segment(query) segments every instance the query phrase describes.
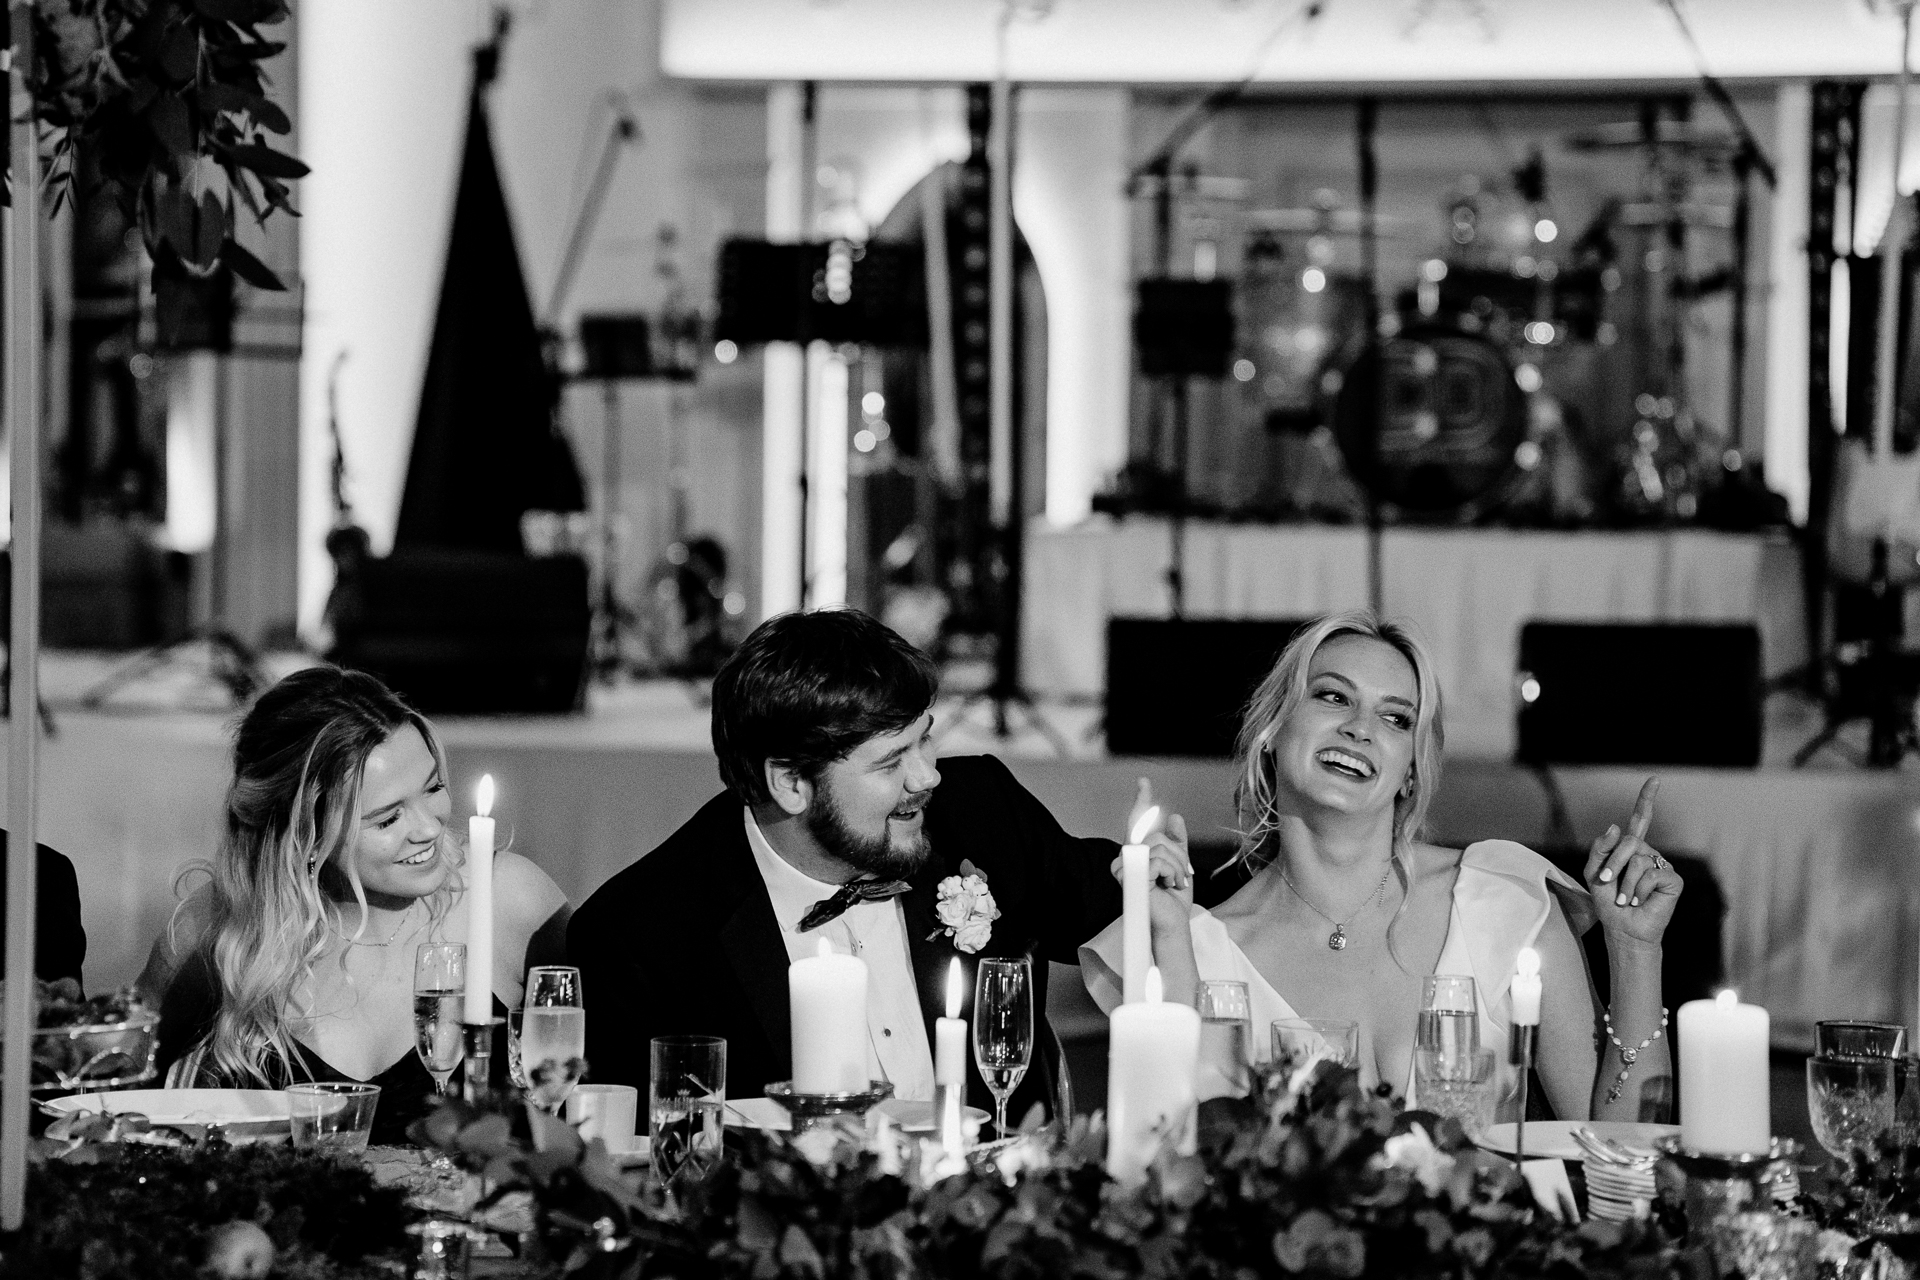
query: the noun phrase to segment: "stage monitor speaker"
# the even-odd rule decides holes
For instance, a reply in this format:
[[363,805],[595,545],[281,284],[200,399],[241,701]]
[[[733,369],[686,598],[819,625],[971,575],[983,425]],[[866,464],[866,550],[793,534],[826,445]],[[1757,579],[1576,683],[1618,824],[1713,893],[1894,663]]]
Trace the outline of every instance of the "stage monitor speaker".
[[334,663],[376,674],[425,713],[559,713],[577,710],[584,688],[590,620],[587,568],[579,557],[530,558],[473,551],[416,549],[358,562],[336,614],[336,646],[328,656]]
[[1236,340],[1230,282],[1223,279],[1204,280],[1149,277],[1138,282],[1134,335],[1142,373],[1148,376],[1190,376],[1223,378]]
[[1752,624],[1598,624],[1533,622],[1522,628],[1517,676],[1519,761],[1531,764],[1611,764],[1755,767],[1761,761],[1764,687],[1760,636]]
[[650,377],[653,373],[651,324],[646,316],[634,314],[609,314],[605,315],[583,315],[578,322],[583,362],[581,378],[605,380]]
[[1108,752],[1117,755],[1231,757],[1243,707],[1286,644],[1304,624],[1302,620],[1189,620],[1112,618],[1107,627],[1105,730]]
[[923,249],[918,245],[874,241],[859,245],[846,241],[794,244],[730,238],[721,246],[718,275],[718,310],[713,337],[746,345],[773,341],[850,343],[885,348],[925,348],[928,341]]

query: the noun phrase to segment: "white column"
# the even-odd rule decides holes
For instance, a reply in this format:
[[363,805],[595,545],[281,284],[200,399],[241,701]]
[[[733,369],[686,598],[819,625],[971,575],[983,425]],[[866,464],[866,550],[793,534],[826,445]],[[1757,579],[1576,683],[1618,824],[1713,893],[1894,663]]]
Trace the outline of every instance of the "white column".
[[1778,177],[1772,206],[1767,311],[1764,460],[1768,486],[1787,498],[1794,520],[1805,519],[1810,485],[1807,463],[1808,331],[1808,271],[1806,245],[1809,209],[1811,94],[1806,82],[1789,82],[1777,90],[1777,130],[1773,150]]
[[[798,608],[802,602],[801,526],[804,419],[804,353],[796,343],[769,343],[763,352],[763,398],[760,595],[759,615],[762,619]],[[768,89],[767,121],[766,235],[770,241],[791,242],[804,239],[806,176],[804,171],[803,96],[799,84],[775,84]]]
[[846,604],[848,583],[849,371],[846,359],[826,343],[813,343],[808,351],[808,385],[812,400],[809,424],[809,482],[807,512],[806,604],[811,608]]

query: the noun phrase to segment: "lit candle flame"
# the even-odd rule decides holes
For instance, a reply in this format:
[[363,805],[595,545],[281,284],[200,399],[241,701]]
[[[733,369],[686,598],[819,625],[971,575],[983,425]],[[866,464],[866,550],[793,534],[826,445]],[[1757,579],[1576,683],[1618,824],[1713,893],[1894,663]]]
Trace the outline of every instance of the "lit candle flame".
[[1158,824],[1161,811],[1158,805],[1148,807],[1135,822],[1129,836],[1129,844],[1141,845]]
[[1541,970],[1541,961],[1538,952],[1530,947],[1524,947],[1518,952],[1516,963],[1516,972],[1518,976],[1530,978],[1538,976]]
[[489,816],[495,795],[495,785],[491,775],[487,774],[482,777],[476,789],[476,812],[478,816],[484,817]]
[[956,956],[951,962],[946,993],[946,1018],[951,1019],[958,1019],[960,1015],[962,986],[962,967]]
[[1733,1009],[1738,1003],[1738,992],[1729,986],[1718,992],[1715,998],[1719,1007],[1723,1009]]
[[1148,971],[1144,987],[1144,1002],[1151,1004],[1161,1003],[1163,999],[1163,980],[1157,966],[1151,966]]

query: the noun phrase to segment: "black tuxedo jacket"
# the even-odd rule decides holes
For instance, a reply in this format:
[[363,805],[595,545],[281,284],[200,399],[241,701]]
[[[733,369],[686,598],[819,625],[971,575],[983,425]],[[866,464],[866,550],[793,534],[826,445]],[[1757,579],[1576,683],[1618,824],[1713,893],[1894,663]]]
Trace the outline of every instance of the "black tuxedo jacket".
[[[728,1098],[762,1095],[765,1083],[791,1077],[788,954],[745,834],[742,801],[725,792],[712,800],[658,848],[605,883],[573,915],[568,936],[570,961],[582,970],[591,1080],[648,1087],[650,1039],[669,1034],[716,1034],[728,1040]],[[1047,960],[1077,963],[1077,947],[1120,914],[1121,893],[1108,868],[1118,849],[1113,841],[1069,837],[1042,804],[993,756],[939,760],[942,780],[925,810],[933,854],[901,901],[930,1046],[934,1020],[944,1013],[946,976],[956,949],[936,918],[937,884],[968,860],[985,877],[1001,914],[979,955],[960,955],[969,980],[965,1000],[970,1017],[974,959],[1033,955],[1036,1041],[1033,1065],[1009,1102],[1009,1119],[1015,1123],[1035,1101],[1052,1111],[1056,1073],[1064,1069],[1045,1023]],[[968,1049],[968,1102],[991,1111],[992,1102]]]

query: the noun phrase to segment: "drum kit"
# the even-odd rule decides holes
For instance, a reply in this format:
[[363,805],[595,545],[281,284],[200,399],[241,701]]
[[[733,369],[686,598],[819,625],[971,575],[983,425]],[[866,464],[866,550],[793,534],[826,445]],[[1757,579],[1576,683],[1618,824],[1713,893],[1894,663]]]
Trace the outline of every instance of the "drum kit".
[[[1235,208],[1233,184],[1189,175],[1187,225],[1203,225],[1195,246],[1195,267],[1213,270],[1212,240],[1240,231],[1239,344],[1232,367],[1242,413],[1251,411],[1268,432],[1268,514],[1354,520],[1376,512],[1389,521],[1558,525],[1765,522],[1755,503],[1727,502],[1728,487],[1759,489],[1741,470],[1737,397],[1729,391],[1721,422],[1703,421],[1689,394],[1689,338],[1701,305],[1728,294],[1743,309],[1746,213],[1740,137],[1650,112],[1639,123],[1590,129],[1561,140],[1571,154],[1639,157],[1639,190],[1606,202],[1578,235],[1558,227],[1545,197],[1545,166],[1538,152],[1497,186],[1466,177],[1424,218],[1352,210],[1327,190],[1298,208]],[[1415,281],[1391,296],[1351,264],[1369,230],[1381,257],[1418,263]],[[1725,265],[1690,275],[1687,261],[1694,250]],[[1728,173],[1739,175],[1729,199],[1700,198],[1702,187],[1724,195]]]

